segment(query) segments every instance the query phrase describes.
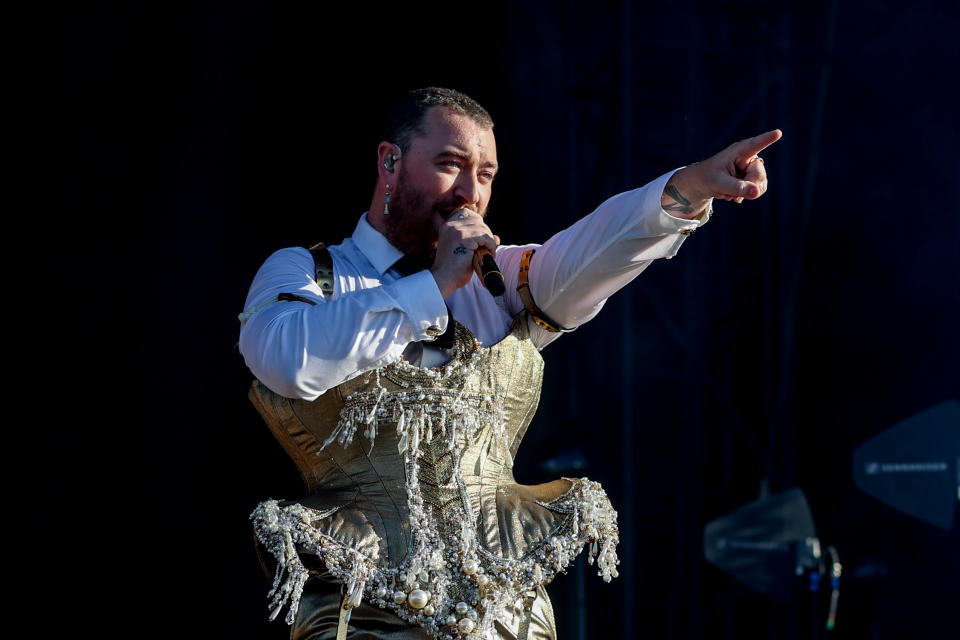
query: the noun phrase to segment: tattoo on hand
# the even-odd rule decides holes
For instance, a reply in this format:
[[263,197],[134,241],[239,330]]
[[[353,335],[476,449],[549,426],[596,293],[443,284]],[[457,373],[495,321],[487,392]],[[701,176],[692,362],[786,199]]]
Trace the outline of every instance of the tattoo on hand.
[[464,255],[467,253],[467,249],[462,245],[458,245],[453,251],[454,254],[459,255]]
[[665,188],[664,193],[675,201],[677,204],[669,204],[663,207],[665,211],[673,211],[686,214],[689,214],[694,212],[691,202],[682,195],[675,186],[670,185]]

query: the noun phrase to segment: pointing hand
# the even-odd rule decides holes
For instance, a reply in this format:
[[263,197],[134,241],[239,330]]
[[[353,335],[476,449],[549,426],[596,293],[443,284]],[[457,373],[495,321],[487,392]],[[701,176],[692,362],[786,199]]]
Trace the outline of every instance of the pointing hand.
[[745,199],[751,200],[758,198],[766,192],[768,183],[764,162],[757,154],[778,140],[783,135],[779,128],[732,144],[722,151],[705,160],[686,167],[676,172],[667,184],[662,197],[662,207],[672,215],[684,218],[694,218],[700,214],[713,197],[740,203]]

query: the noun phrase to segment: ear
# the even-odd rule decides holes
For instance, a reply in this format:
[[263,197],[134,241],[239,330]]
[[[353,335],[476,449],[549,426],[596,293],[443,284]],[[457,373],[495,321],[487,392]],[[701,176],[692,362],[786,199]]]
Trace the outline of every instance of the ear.
[[383,140],[378,147],[378,171],[380,179],[385,183],[389,183],[393,178],[397,169],[398,164],[401,160],[402,152],[398,146],[392,143]]

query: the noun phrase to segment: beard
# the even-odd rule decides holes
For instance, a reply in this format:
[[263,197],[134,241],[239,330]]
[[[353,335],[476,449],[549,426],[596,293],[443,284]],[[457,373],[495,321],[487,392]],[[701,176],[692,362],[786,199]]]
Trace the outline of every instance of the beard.
[[456,203],[431,201],[424,192],[417,188],[408,177],[401,165],[399,169],[396,184],[389,203],[389,215],[384,218],[386,229],[385,235],[392,245],[416,261],[417,265],[425,269],[431,267],[435,258],[439,225],[442,219],[446,219],[457,207]]

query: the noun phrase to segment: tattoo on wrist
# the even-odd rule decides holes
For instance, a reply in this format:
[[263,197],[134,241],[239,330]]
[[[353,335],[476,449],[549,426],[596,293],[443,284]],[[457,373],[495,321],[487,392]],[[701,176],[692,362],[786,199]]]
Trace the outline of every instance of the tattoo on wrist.
[[453,251],[454,254],[459,255],[464,255],[467,253],[467,249],[462,245],[458,245]]
[[664,193],[676,202],[674,203],[663,206],[664,210],[678,212],[680,213],[689,214],[694,212],[691,202],[682,195],[675,186],[670,185],[665,188]]

